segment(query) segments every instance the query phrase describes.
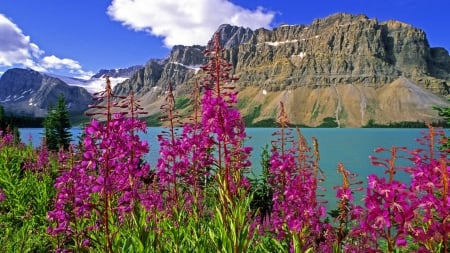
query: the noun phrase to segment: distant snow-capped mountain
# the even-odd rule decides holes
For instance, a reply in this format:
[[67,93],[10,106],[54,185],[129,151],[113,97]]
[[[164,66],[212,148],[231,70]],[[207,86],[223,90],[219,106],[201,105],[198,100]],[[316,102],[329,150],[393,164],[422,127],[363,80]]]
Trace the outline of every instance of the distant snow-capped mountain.
[[109,70],[102,70],[98,73],[89,79],[83,79],[58,75],[50,73],[43,73],[29,69],[14,68],[6,71],[0,78],[0,104],[9,112],[20,115],[26,115],[38,117],[46,116],[49,105],[56,105],[60,93],[64,94],[68,107],[69,111],[75,113],[80,113],[86,110],[89,104],[93,103],[92,98],[93,93],[103,90],[105,86],[105,77],[110,75],[111,84],[113,87],[119,83],[125,81],[139,69],[139,65],[128,68]]
[[74,113],[80,113],[84,111],[92,101],[92,95],[86,89],[76,86],[70,86],[61,80],[57,78],[29,69],[12,68],[6,71],[0,78],[0,105],[4,107],[6,111],[18,115],[26,115],[36,117],[42,117],[46,115],[49,107],[56,105],[60,94],[64,95],[68,108],[69,112]]
[[50,73],[45,73],[45,74],[59,79],[67,84],[71,86],[77,86],[81,87],[85,89],[92,94],[100,91],[105,88],[105,77],[109,75],[110,79],[112,88],[114,88],[117,84],[122,82],[129,78],[137,71],[144,67],[140,65],[136,65],[126,68],[122,68],[114,69],[110,70],[102,69],[94,75],[89,79],[82,79],[73,77],[65,76],[58,75]]

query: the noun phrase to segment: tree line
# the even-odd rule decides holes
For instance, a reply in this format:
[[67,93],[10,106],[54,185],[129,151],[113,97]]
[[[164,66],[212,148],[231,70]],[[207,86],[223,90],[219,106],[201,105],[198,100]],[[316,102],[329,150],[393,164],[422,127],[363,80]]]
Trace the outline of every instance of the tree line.
[[43,142],[49,150],[67,149],[72,139],[72,135],[70,131],[71,125],[68,111],[64,95],[60,94],[57,104],[54,108],[52,105],[48,108],[48,115],[44,118],[38,117],[22,116],[10,114],[6,114],[4,107],[0,105],[0,130],[1,136],[8,134],[12,134],[16,143],[21,142],[18,128],[44,128],[43,138]]

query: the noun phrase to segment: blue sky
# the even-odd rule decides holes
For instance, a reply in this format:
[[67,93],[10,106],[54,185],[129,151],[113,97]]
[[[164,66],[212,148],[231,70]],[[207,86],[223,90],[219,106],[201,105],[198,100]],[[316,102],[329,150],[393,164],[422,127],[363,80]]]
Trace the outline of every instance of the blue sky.
[[344,12],[354,14],[365,14],[370,18],[375,18],[381,21],[393,19],[405,22],[424,30],[432,47],[440,46],[450,50],[450,0],[265,0],[261,1],[243,0],[61,0],[0,0],[0,74],[12,67],[28,67],[41,71],[86,78],[102,69],[112,69],[144,64],[151,58],[163,58],[169,54],[171,46],[178,44],[205,44],[220,24],[227,23],[255,29],[261,27],[272,28],[282,24],[309,24],[316,18],[322,18],[337,12]]

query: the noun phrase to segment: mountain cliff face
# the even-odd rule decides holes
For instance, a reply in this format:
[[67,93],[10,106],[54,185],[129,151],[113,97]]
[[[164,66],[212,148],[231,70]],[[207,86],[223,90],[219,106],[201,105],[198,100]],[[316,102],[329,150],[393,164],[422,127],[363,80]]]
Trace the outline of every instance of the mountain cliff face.
[[235,67],[236,73],[240,75],[240,83],[244,86],[253,86],[256,82],[270,90],[274,91],[305,86],[325,86],[345,84],[362,84],[368,86],[381,86],[392,82],[402,76],[406,77],[438,94],[449,94],[449,87],[445,82],[449,81],[448,55],[441,51],[433,54],[429,46],[424,32],[411,26],[397,21],[379,22],[374,19],[370,19],[363,15],[354,16],[346,14],[336,14],[324,19],[318,19],[308,26],[282,26],[271,31],[263,29],[257,30],[250,43],[240,45],[238,49],[238,61]]
[[132,90],[139,95],[144,96],[153,101],[161,96],[170,82],[174,87],[188,83],[200,70],[200,66],[206,63],[206,58],[202,55],[206,47],[200,46],[174,46],[169,56],[163,60],[149,60],[145,67],[139,70],[129,79],[120,84],[115,87],[115,94],[126,95]]
[[[340,126],[355,127],[362,126],[371,119],[379,123],[401,121],[434,120],[438,117],[431,105],[450,106],[445,96],[450,94],[450,56],[445,48],[430,48],[425,32],[410,25],[397,21],[380,22],[364,15],[354,15],[340,13],[324,18],[315,20],[309,25],[283,25],[272,30],[260,29],[254,31],[240,27],[221,25],[218,30],[224,50],[224,57],[232,64],[233,74],[239,78],[236,84],[240,91],[240,110],[245,115],[253,114],[255,121],[276,118],[278,105],[281,100],[287,105],[289,116],[292,123],[318,126],[326,117],[332,117]],[[183,96],[188,93],[193,82],[200,79],[202,74],[198,67],[207,61],[201,53],[206,47],[196,46],[191,47],[175,46],[167,59],[156,61],[150,60],[145,66],[126,82],[116,85],[116,91],[123,95],[133,90],[140,96],[149,111],[155,113],[168,83],[172,83],[177,89],[177,96]]]
[[0,103],[6,110],[15,114],[39,117],[45,116],[50,105],[56,106],[60,93],[64,94],[67,105],[70,112],[79,113],[85,111],[88,105],[92,103],[92,96],[84,89],[80,87],[67,85],[66,83],[57,78],[28,69],[21,69],[15,68],[5,72],[0,79]]
[[102,69],[97,73],[91,77],[91,79],[96,78],[103,78],[106,76],[108,76],[112,78],[116,78],[121,77],[119,78],[127,77],[127,78],[131,77],[134,73],[144,67],[141,65],[136,65],[134,66],[129,67],[125,68],[111,69]]

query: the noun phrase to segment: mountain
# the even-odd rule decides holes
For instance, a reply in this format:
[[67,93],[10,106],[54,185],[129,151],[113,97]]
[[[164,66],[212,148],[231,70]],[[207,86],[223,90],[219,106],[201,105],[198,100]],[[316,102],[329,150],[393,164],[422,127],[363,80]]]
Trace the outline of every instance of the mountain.
[[[318,19],[307,25],[282,25],[271,30],[262,28],[256,30],[223,24],[217,30],[224,51],[223,56],[232,66],[233,75],[240,78],[235,83],[239,91],[239,108],[246,121],[255,124],[276,119],[280,100],[284,103],[291,123],[318,126],[331,119],[342,127],[360,127],[371,121],[381,124],[402,121],[434,121],[439,118],[432,105],[450,107],[447,97],[450,93],[450,56],[448,51],[441,47],[430,47],[425,32],[408,24],[396,20],[381,21],[362,15],[339,13]],[[152,114],[159,113],[169,83],[174,86],[176,97],[182,99],[190,96],[193,82],[200,81],[204,74],[200,67],[208,61],[202,54],[210,45],[201,45],[190,46],[178,45],[173,47],[169,55],[163,59],[151,59],[143,66],[137,65],[122,69],[102,70],[87,80],[20,69],[12,69],[4,73],[0,80],[0,104],[15,112],[38,116],[45,115],[48,105],[56,102],[57,95],[62,92],[69,98],[72,110],[84,110],[91,101],[89,92],[94,93],[103,89],[105,84],[105,76],[109,76],[116,95],[126,95],[134,91],[145,110]]]
[[82,88],[75,86],[70,86],[61,80],[57,78],[29,69],[12,68],[6,71],[0,78],[0,104],[9,112],[20,115],[25,115],[39,117],[45,116],[50,105],[56,106],[60,93],[64,94],[69,112],[78,113],[85,111],[88,105],[92,103],[92,95]]
[[106,76],[108,76],[112,78],[129,78],[137,71],[144,67],[141,65],[136,65],[131,67],[123,68],[119,68],[113,69],[107,70],[109,69],[103,69],[99,70],[99,72],[92,76],[91,79],[96,78],[103,78]]
[[136,65],[127,68],[109,69],[102,69],[94,75],[89,79],[83,79],[65,76],[56,75],[49,73],[45,73],[45,74],[59,79],[71,86],[79,86],[85,88],[88,92],[93,93],[98,92],[104,89],[105,85],[105,77],[110,76],[111,86],[114,87],[119,83],[123,82],[132,76],[137,71],[145,67],[141,65]]
[[[445,96],[450,95],[450,55],[446,49],[438,47],[430,47],[424,31],[405,23],[393,20],[381,22],[363,15],[354,15],[343,13],[338,13],[327,17],[314,20],[310,25],[283,25],[271,30],[261,28],[254,30],[222,24],[217,31],[224,49],[224,58],[232,64],[233,74],[240,78],[236,83],[239,90],[239,106],[243,115],[251,118],[253,123],[276,118],[280,101],[284,101],[291,123],[317,126],[331,116],[340,126],[351,127],[359,127],[372,120],[378,123],[384,123],[401,121],[436,120],[438,117],[431,105],[450,106]],[[165,60],[149,60],[144,68],[139,70],[129,79],[115,87],[115,92],[125,96],[132,90],[139,96],[146,109],[152,113],[157,112],[168,83],[172,83],[176,88],[176,96],[181,97],[188,95],[195,80],[200,80],[202,73],[198,67],[207,61],[202,53],[204,46],[175,46]]]
[[47,73],[42,73],[29,69],[25,69],[15,68],[7,70],[0,78],[0,104],[10,113],[40,117],[47,115],[48,105],[56,105],[57,99],[60,93],[64,94],[70,112],[77,114],[85,111],[88,107],[88,105],[93,103],[91,94],[103,90],[105,86],[105,77],[109,75],[112,87],[122,82],[134,75],[135,72],[144,67],[140,65],[125,68],[108,70],[103,69],[89,79],[84,79]]

